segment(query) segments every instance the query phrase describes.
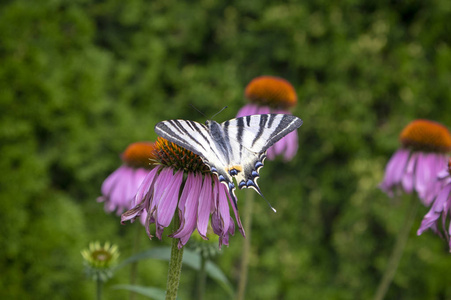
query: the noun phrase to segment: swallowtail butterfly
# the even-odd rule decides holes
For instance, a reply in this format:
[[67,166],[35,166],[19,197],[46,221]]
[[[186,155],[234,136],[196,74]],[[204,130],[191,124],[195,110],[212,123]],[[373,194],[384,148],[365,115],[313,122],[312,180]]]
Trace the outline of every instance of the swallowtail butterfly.
[[200,156],[204,163],[210,168],[211,172],[217,175],[220,182],[226,185],[236,208],[235,185],[231,177],[235,177],[239,188],[252,188],[262,195],[259,187],[256,182],[259,176],[259,170],[263,165],[267,149],[286,135],[300,127],[304,121],[295,116],[284,114],[264,114],[247,116],[229,120],[220,124],[211,120],[206,121],[205,125],[200,123],[188,120],[170,120],[159,122],[155,127],[155,132],[160,136]]

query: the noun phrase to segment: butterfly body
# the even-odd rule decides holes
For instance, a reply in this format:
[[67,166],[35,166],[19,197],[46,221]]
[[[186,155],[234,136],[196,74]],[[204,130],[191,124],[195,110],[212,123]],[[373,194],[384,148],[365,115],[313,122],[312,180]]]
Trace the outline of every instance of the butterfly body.
[[235,177],[239,188],[252,188],[262,195],[257,183],[259,176],[259,171],[263,165],[267,149],[286,135],[302,125],[302,120],[292,115],[278,114],[265,114],[263,115],[254,115],[233,119],[220,124],[211,120],[206,121],[206,125],[188,120],[174,120],[162,121],[155,126],[156,133],[166,139],[200,156],[204,163],[210,168],[211,172],[217,175],[220,182],[226,185],[236,207],[235,186],[232,178]]

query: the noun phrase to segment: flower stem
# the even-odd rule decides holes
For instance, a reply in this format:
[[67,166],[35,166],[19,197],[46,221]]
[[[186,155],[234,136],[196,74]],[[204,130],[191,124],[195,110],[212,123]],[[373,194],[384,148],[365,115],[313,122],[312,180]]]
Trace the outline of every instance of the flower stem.
[[[167,283],[166,300],[175,300],[176,298],[181,274],[183,253],[184,248],[178,249],[178,239],[173,238],[172,243],[171,256],[169,264],[168,276]],[[179,225],[179,220],[178,213],[176,212],[173,219],[173,225],[174,233],[178,229]]]
[[396,242],[388,262],[387,267],[379,284],[377,291],[375,295],[374,300],[380,300],[384,299],[390,285],[392,281],[397,270],[398,266],[403,254],[405,246],[415,218],[420,201],[417,199],[416,194],[412,194],[414,195],[410,201],[409,209],[407,213],[402,227],[398,234]]
[[198,288],[197,299],[199,300],[203,300],[204,298],[206,283],[206,273],[205,268],[207,260],[203,254],[203,253],[199,256],[201,256],[201,262],[200,269],[198,273]]
[[100,300],[102,299],[102,297],[103,282],[102,279],[99,277],[101,276],[98,276],[96,282],[97,280],[97,298],[95,299]]
[[236,299],[241,300],[245,299],[245,294],[248,276],[249,262],[251,243],[252,214],[253,208],[253,204],[255,197],[255,193],[253,192],[246,193],[245,205],[243,213],[244,222],[243,226],[246,230],[246,237],[243,241],[242,248],[242,258],[240,268],[240,278],[238,284],[238,290]]
[[[139,244],[142,231],[142,227],[140,226],[134,226],[138,229],[136,229],[136,233],[134,239],[133,252],[134,254],[138,253],[139,248]],[[136,278],[138,270],[138,261],[136,261],[131,264],[130,275],[130,285],[135,285],[136,281]],[[129,298],[130,300],[134,300],[136,296],[136,292],[130,291]]]

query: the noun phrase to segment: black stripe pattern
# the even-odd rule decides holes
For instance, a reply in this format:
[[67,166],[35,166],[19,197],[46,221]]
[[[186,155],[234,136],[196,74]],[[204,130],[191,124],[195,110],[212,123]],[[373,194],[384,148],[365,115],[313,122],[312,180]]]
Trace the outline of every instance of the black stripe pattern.
[[251,187],[261,194],[261,192],[256,181],[259,177],[259,171],[263,165],[267,149],[286,135],[302,125],[302,120],[292,115],[278,114],[264,114],[262,115],[254,115],[233,119],[220,124],[214,121],[207,121],[205,125],[193,121],[179,120],[162,121],[155,126],[156,133],[167,140],[187,149],[200,156],[213,173],[217,175],[220,182],[226,185],[236,207],[235,186],[231,177],[236,177],[239,189]]

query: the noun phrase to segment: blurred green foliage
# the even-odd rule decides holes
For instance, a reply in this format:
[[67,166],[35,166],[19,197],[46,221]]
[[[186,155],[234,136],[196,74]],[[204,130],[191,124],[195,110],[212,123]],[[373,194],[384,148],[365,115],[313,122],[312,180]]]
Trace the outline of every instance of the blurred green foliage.
[[[96,203],[102,180],[120,164],[118,156],[130,142],[155,139],[154,124],[159,120],[171,118],[206,119],[190,108],[191,103],[210,117],[227,104],[228,109],[216,117],[217,122],[232,118],[244,103],[243,94],[245,84],[258,75],[274,75],[288,79],[298,91],[299,103],[294,112],[305,121],[299,131],[300,147],[297,157],[288,164],[281,161],[267,162],[260,181],[263,192],[279,212],[274,215],[263,201],[255,203],[248,299],[369,299],[374,294],[410,199],[390,200],[376,188],[382,177],[385,164],[398,146],[397,134],[412,119],[425,118],[451,125],[451,22],[451,2],[446,0],[369,2],[361,0],[327,1],[220,1],[206,0],[194,2],[129,0],[28,1],[17,0],[0,3],[0,219],[2,223],[0,230],[0,299],[93,299],[94,285],[84,279],[80,250],[94,240],[117,242],[124,258],[131,254],[135,230],[140,230],[142,248],[168,243],[149,240],[139,224],[120,226],[118,216],[104,214],[102,204]],[[451,299],[451,262],[446,243],[430,233],[416,238],[415,232],[427,208],[421,208],[387,299]],[[217,261],[232,282],[237,281],[242,237],[236,234]],[[165,288],[166,263],[147,261],[140,265],[138,284]],[[183,270],[180,299],[195,298],[195,272]],[[208,284],[207,298],[227,297],[218,285]],[[109,290],[107,284],[106,299],[123,299],[128,293]],[[113,284],[128,284],[128,271],[124,270],[115,277]],[[239,192],[241,205],[249,191]]]

